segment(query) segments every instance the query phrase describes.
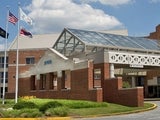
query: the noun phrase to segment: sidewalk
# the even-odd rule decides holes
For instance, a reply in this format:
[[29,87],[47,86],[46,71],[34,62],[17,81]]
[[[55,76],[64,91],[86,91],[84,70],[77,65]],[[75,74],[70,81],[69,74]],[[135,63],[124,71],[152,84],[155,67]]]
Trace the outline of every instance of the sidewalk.
[[160,98],[144,98],[144,101],[160,101]]

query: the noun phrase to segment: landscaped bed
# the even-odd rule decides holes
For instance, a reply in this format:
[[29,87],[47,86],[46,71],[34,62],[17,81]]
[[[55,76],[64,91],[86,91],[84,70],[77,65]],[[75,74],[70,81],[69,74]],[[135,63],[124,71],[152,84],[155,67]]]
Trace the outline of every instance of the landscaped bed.
[[78,100],[74,100],[54,99],[42,99],[36,98],[32,96],[28,96],[24,97],[20,97],[17,104],[14,104],[14,100],[6,100],[4,105],[1,104],[0,107],[0,117],[3,118],[28,118],[47,117],[56,117],[58,116],[63,117],[67,116],[74,117],[84,117],[89,116],[110,115],[122,113],[139,111],[150,108],[154,105],[150,103],[144,103],[144,107],[130,107],[114,104],[104,102],[100,103],[88,101]]

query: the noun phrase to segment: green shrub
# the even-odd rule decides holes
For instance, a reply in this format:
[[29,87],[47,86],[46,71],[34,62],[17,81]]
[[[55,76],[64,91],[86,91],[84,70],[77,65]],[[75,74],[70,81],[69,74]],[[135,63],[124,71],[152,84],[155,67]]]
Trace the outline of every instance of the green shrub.
[[63,106],[61,107],[54,108],[54,111],[55,115],[62,117],[64,117],[68,115],[68,108],[67,108]]
[[49,102],[48,102],[45,104],[41,106],[39,110],[42,112],[44,112],[48,109],[50,108],[54,108],[62,106],[62,104],[56,101],[51,101]]
[[68,115],[68,110],[70,110],[66,107],[62,106],[63,107],[50,108],[45,111],[45,116],[57,116],[64,117]]
[[10,110],[6,111],[8,110],[1,111],[2,116],[0,117],[7,118],[15,118],[19,117],[24,118],[32,118],[41,117],[42,115],[42,113],[37,109],[23,109],[19,110]]
[[90,101],[78,100],[69,100],[68,102],[67,100],[65,104],[64,102],[65,106],[68,106],[66,107],[74,109],[87,108],[101,107],[107,107],[108,105],[108,104],[104,102],[100,103]]
[[131,86],[128,81],[123,81],[122,89],[123,88],[131,88]]
[[0,112],[2,113],[1,114],[2,116],[0,117],[7,118],[14,118],[19,117],[19,110],[10,110],[6,111],[8,110],[4,110]]
[[38,108],[38,107],[35,103],[28,101],[23,101],[16,103],[13,107],[13,109],[21,109],[28,108],[33,109],[34,108]]
[[19,117],[26,118],[32,118],[41,117],[42,115],[42,113],[38,110],[40,109],[22,109],[21,111],[20,109],[19,116]]

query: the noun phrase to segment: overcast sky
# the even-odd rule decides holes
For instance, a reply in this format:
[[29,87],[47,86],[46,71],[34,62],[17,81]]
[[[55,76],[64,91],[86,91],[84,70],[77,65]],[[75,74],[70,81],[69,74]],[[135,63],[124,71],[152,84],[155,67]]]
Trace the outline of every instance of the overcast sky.
[[[6,15],[7,11],[6,6],[8,5],[10,10],[14,15],[18,17],[18,2],[20,2],[20,6],[27,15],[31,17],[34,25],[30,26],[24,22],[20,21],[20,26],[22,26],[34,34],[59,33],[66,27],[79,29],[96,30],[124,29],[128,29],[129,35],[132,36],[143,36],[147,35],[155,30],[155,26],[160,23],[160,0],[0,0],[0,27],[6,30]],[[15,25],[8,23],[8,30],[9,34],[8,42],[10,43],[15,37],[18,34],[17,29],[17,24]],[[3,43],[4,39],[0,37],[0,48],[3,48]]]

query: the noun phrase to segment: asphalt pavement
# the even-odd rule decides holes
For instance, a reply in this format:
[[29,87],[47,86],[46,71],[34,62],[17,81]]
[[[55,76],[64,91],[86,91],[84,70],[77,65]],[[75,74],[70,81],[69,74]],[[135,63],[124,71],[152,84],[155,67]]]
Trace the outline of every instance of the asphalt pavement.
[[157,105],[157,109],[156,107],[155,109],[143,112],[129,114],[121,115],[110,116],[100,117],[86,118],[82,118],[79,120],[160,120],[160,101],[147,101],[150,102],[155,103]]

